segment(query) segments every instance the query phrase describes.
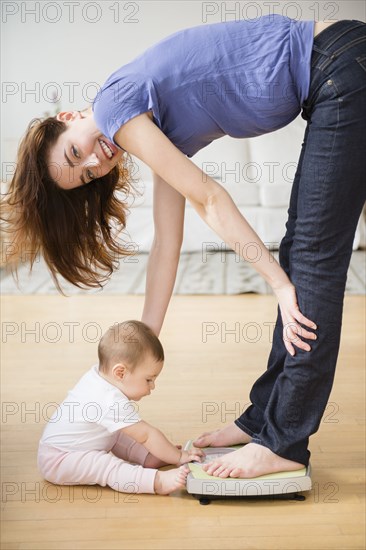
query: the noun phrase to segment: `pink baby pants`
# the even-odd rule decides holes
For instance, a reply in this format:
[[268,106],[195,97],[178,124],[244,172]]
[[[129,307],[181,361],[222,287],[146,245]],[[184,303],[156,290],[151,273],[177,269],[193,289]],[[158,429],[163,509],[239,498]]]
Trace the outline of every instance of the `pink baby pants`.
[[79,451],[71,450],[62,450],[40,443],[38,453],[38,468],[45,479],[52,483],[62,485],[89,485],[98,484],[102,486],[108,486],[117,491],[128,493],[154,493],[154,482],[157,469],[142,468],[148,454],[147,449],[128,436],[119,431],[110,452],[102,450],[83,450]]

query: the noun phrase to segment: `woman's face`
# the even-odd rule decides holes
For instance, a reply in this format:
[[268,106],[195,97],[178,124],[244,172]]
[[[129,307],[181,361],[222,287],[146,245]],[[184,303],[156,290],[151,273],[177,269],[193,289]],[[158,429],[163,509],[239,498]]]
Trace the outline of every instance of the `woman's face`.
[[79,111],[65,112],[58,113],[56,118],[66,123],[68,129],[60,135],[56,143],[50,151],[48,161],[50,175],[62,189],[70,189],[85,185],[95,179],[103,176],[110,172],[122,157],[123,151],[110,142],[99,130],[95,124],[91,107],[81,114]]

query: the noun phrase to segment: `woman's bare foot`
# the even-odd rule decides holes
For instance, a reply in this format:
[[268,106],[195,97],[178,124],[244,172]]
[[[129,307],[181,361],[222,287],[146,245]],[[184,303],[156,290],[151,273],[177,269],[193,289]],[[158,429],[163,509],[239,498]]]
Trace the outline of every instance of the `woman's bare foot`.
[[[145,460],[144,465],[143,463],[144,468],[150,468],[155,469],[166,466],[171,465],[172,464],[167,463],[150,453],[148,453]],[[176,445],[177,449],[182,449],[182,445]]]
[[240,449],[227,454],[220,458],[216,459],[210,463],[201,466],[209,475],[225,478],[229,477],[236,478],[251,478],[272,473],[298,470],[304,467],[304,465],[278,456],[269,449],[261,445],[253,443],[249,443]]
[[217,447],[235,445],[245,443],[249,443],[252,439],[249,435],[244,432],[234,423],[228,425],[221,429],[211,432],[205,432],[194,441],[193,445],[197,447]]
[[173,469],[166,471],[157,471],[155,478],[154,487],[155,493],[161,495],[167,495],[176,490],[185,487],[186,483],[186,479],[188,474],[190,470],[187,466],[182,466],[182,467]]

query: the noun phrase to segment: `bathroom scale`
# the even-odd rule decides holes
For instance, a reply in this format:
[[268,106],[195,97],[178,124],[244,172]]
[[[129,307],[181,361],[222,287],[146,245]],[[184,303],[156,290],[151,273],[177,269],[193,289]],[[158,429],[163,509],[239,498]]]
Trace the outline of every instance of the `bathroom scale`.
[[[225,447],[207,447],[202,449],[206,455],[203,462],[192,462],[187,464],[190,470],[187,477],[186,488],[187,492],[199,500],[200,504],[209,504],[211,500],[231,498],[256,499],[280,499],[305,500],[305,496],[298,493],[311,490],[312,486],[311,477],[311,465],[298,470],[289,472],[279,472],[248,479],[232,478],[221,478],[209,475],[202,469],[201,465],[242,447],[242,445]],[[193,445],[191,439],[184,447],[188,452]]]

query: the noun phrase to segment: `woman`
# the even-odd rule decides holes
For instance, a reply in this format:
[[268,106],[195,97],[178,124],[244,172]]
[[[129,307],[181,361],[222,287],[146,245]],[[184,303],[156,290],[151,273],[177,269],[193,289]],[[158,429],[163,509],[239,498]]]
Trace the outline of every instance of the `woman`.
[[[233,249],[239,242],[241,251],[247,242],[256,243],[260,259],[252,265],[272,287],[280,305],[267,370],[251,388],[251,405],[233,424],[198,439],[196,445],[248,444],[205,467],[209,473],[223,477],[251,477],[273,472],[299,469],[309,463],[308,437],[317,431],[331,390],[339,347],[344,291],[355,231],[365,198],[364,178],[366,66],[365,59],[366,23],[346,20],[333,23],[298,21],[276,15],[249,21],[235,21],[198,26],[169,36],[111,75],[89,108],[82,112],[63,112],[44,121],[33,121],[19,149],[18,163],[7,201],[6,218],[15,235],[13,251],[19,251],[26,242],[32,258],[41,250],[55,281],[58,273],[75,285],[95,286],[101,283],[100,269],[110,274],[115,266],[114,253],[129,253],[117,242],[116,229],[124,228],[126,205],[117,199],[115,191],[129,192],[130,176],[126,162],[132,153],[153,170],[155,235],[149,259],[143,321],[159,334],[173,289],[182,239],[185,201],[186,197],[205,222]],[[241,214],[226,191],[187,158],[212,141],[226,134],[236,137],[248,137],[270,132],[291,122],[300,112],[308,122],[291,196],[286,234],[280,245],[280,266]]]

